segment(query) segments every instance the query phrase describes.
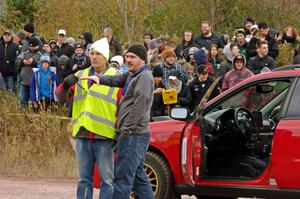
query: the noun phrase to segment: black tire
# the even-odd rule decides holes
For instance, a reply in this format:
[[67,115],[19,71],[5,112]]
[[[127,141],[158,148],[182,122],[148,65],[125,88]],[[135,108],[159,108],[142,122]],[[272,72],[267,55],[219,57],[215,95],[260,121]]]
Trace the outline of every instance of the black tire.
[[145,170],[147,174],[149,180],[154,192],[156,199],[169,199],[174,197],[173,186],[174,188],[173,178],[170,167],[165,159],[159,155],[153,152],[148,151],[146,155],[145,164]]

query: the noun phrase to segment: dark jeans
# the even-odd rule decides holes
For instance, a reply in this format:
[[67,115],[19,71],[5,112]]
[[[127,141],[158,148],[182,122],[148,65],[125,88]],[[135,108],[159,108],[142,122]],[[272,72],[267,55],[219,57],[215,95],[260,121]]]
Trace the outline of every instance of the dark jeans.
[[153,192],[144,169],[145,154],[146,154],[149,145],[150,139],[150,132],[145,134],[121,134],[118,139],[117,150],[116,172],[114,180],[114,184],[113,199],[129,199],[132,190],[136,199],[155,199]]

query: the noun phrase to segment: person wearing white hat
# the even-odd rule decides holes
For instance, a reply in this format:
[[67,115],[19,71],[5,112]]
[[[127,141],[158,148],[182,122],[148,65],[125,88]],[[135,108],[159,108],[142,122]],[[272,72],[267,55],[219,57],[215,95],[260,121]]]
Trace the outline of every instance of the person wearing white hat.
[[74,74],[69,75],[63,82],[62,89],[57,95],[60,102],[64,102],[71,86],[75,84],[75,89],[72,108],[72,136],[76,138],[76,153],[80,179],[78,182],[77,195],[78,199],[84,198],[89,199],[93,199],[93,172],[95,162],[101,176],[101,184],[100,191],[101,199],[110,199],[112,195],[113,191],[114,165],[114,156],[113,147],[116,134],[116,126],[117,98],[119,90],[118,88],[94,84],[90,81],[82,80],[81,77],[94,75],[98,76],[106,75],[113,76],[118,72],[107,64],[109,57],[109,45],[106,38],[102,38],[92,44],[89,53],[91,61],[91,66]]
[[119,199],[130,198],[130,194],[133,190],[135,198],[151,199],[155,198],[144,168],[145,155],[150,142],[150,130],[149,128],[150,114],[153,98],[154,85],[153,76],[146,64],[147,58],[147,51],[143,44],[133,44],[128,49],[126,55],[126,60],[129,72],[123,73],[121,75],[111,76],[104,75],[98,76],[91,76],[80,78],[82,79],[92,81],[98,84],[119,87],[123,87],[122,98],[118,106],[118,121],[117,130],[119,135],[117,145],[117,151],[116,172],[114,180],[114,186],[112,199]]
[[61,55],[65,55],[69,57],[69,58],[73,55],[74,51],[74,47],[73,47],[69,44],[68,44],[66,35],[66,31],[67,30],[61,29],[57,31],[58,38],[57,36],[57,41],[56,45],[53,49],[54,54],[58,56],[59,58]]

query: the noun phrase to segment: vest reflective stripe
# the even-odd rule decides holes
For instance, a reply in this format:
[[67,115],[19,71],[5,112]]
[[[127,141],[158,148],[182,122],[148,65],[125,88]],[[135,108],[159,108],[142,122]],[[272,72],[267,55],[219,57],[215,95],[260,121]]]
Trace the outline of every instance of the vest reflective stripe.
[[[88,89],[88,80],[79,80],[75,87],[75,90],[73,102],[73,111],[72,115],[73,131],[73,136],[76,136],[80,128],[83,127],[89,131],[102,136],[110,138],[114,138],[116,133],[115,125],[116,121],[116,116],[117,106],[116,108],[117,100],[117,94],[119,89],[117,88],[94,84]],[[90,72],[90,68],[84,70],[76,72],[75,76],[79,78],[83,76],[88,76]],[[105,75],[116,75],[116,70],[109,68],[105,73]]]
[[78,123],[78,118],[82,117],[84,115],[91,118],[96,121],[100,122],[112,127],[115,127],[115,123],[105,119],[97,116],[90,112],[81,112],[77,119],[73,120],[72,123],[74,125]]
[[[114,92],[115,88],[111,87],[109,90],[109,91],[108,95],[103,95],[105,94],[98,93],[94,91],[88,91],[88,93],[92,96],[97,97],[104,100],[108,101],[114,104],[116,104],[117,100],[116,99],[112,99],[112,96]],[[79,100],[85,99],[85,98],[87,94],[87,93],[85,94],[74,96],[74,102],[81,101]]]

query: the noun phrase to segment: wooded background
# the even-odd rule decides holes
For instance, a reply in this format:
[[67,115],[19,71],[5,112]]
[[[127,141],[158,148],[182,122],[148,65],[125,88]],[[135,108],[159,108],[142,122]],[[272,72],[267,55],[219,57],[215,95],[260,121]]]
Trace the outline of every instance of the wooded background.
[[293,25],[300,31],[300,0],[197,0],[96,0],[7,0],[1,2],[3,9],[2,8],[1,24],[2,28],[10,28],[15,32],[21,29],[26,22],[33,22],[36,27],[38,35],[47,38],[45,39],[56,38],[57,29],[63,28],[67,30],[67,35],[76,38],[81,32],[88,31],[94,35],[94,38],[100,38],[104,27],[109,26],[114,30],[114,34],[118,37],[122,44],[126,42],[130,43],[138,41],[142,42],[143,33],[150,31],[156,36],[162,34],[171,38],[177,41],[181,38],[182,31],[188,29],[193,31],[194,35],[199,35],[201,21],[208,20],[212,23],[214,32],[219,34],[224,33],[231,35],[234,26],[242,25],[245,17],[252,17],[257,22],[266,21],[270,27],[282,30],[286,25]]

